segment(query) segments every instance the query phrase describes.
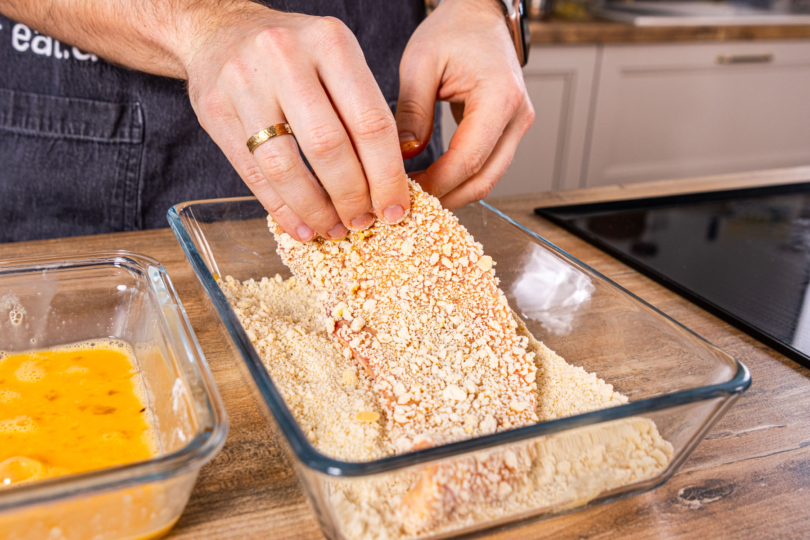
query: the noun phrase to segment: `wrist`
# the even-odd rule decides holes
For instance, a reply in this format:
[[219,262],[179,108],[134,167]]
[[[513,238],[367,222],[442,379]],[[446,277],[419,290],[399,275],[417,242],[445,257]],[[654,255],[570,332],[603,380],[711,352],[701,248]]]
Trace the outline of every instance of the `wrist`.
[[514,0],[429,0],[428,5],[432,13],[437,10],[452,17],[458,18],[457,14],[450,14],[450,10],[457,9],[459,14],[475,17],[480,20],[486,19],[486,24],[506,31],[515,51],[520,66],[524,66],[527,62],[529,51],[529,33],[527,21],[523,12],[524,2]]
[[499,21],[502,25],[506,14],[504,5],[502,0],[428,0],[428,5],[431,14],[441,6],[452,5],[490,19],[492,22]]
[[279,24],[275,19],[284,15],[248,0],[233,2],[226,6],[216,5],[212,7],[203,3],[196,3],[183,13],[177,23],[174,34],[167,44],[177,62],[181,78],[189,80],[198,65],[216,55],[216,50],[229,50],[253,27],[268,23]]

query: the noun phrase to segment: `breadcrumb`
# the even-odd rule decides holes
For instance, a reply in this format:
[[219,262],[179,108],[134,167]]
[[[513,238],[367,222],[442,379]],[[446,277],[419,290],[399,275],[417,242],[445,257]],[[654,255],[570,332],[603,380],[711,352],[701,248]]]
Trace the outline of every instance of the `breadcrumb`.
[[[410,213],[395,226],[380,221],[336,244],[324,239],[302,243],[289,236],[269,217],[268,223],[275,236],[280,257],[299,279],[304,280],[323,296],[325,314],[335,320],[334,336],[348,347],[369,371],[381,406],[387,413],[387,432],[398,454],[536,423],[536,366],[515,331],[517,324],[494,275],[494,263],[452,213],[442,208],[438,200],[410,181]],[[507,495],[506,489],[526,472],[522,467],[508,468],[497,453],[483,461],[466,464],[452,471],[428,469],[402,505],[407,529],[417,532],[451,511],[462,497],[490,499]],[[472,268],[464,262],[476,260]]]
[[[322,307],[313,292],[293,277],[283,283],[280,276],[276,279],[248,280],[242,283],[228,276],[218,282],[244,327],[252,332],[251,341],[305,434],[318,450],[327,455],[347,461],[375,460],[397,453],[389,442],[384,417],[367,374],[350,355],[345,359],[342,346],[334,342],[322,315]],[[565,509],[585,504],[603,492],[659,475],[668,465],[673,453],[672,446],[660,436],[653,421],[642,418],[632,418],[543,437],[530,443],[534,453],[520,482],[505,485],[495,500],[461,503],[442,521],[432,524],[431,533],[449,532],[480,523],[531,511]],[[351,539],[411,539],[402,524],[401,502],[422,476],[416,471],[402,471],[370,479],[330,479],[323,481],[343,535]],[[540,422],[627,403],[627,398],[594,375],[569,364],[528,333],[522,321],[518,320],[517,334],[527,340],[526,351],[533,353],[537,376],[536,413]],[[521,445],[517,449],[504,452],[503,462],[517,466]],[[375,413],[380,415],[376,422],[369,422]],[[303,335],[291,329],[302,328]]]
[[[399,454],[413,450],[417,443],[421,447],[437,445],[531,424],[537,421],[535,410],[536,367],[515,331],[517,324],[493,273],[494,262],[452,214],[412,181],[410,185],[411,205],[409,214],[399,224],[391,225],[378,221],[367,230],[351,233],[347,239],[337,243],[323,239],[302,243],[293,239],[268,217],[269,226],[276,238],[280,257],[296,276],[322,295],[325,313],[335,321],[335,334],[371,372],[374,388],[387,415],[387,429]],[[461,259],[477,261],[472,267],[461,263]]]
[[[348,461],[367,461],[625,403],[628,399],[591,373],[570,365],[531,335],[499,289],[493,261],[449,212],[411,182],[411,212],[399,225],[377,224],[340,242],[319,240],[303,244],[290,238],[269,218],[282,259],[298,278],[238,282],[229,276],[218,282],[307,438],[324,454]],[[660,474],[672,460],[672,446],[660,436],[653,421],[632,418],[568,431],[411,470],[357,479],[323,479],[324,486],[343,534],[349,538],[407,538],[423,533],[451,532],[485,521],[532,511],[562,509],[584,504],[606,491]]]
[[280,276],[275,279],[248,280],[242,283],[228,276],[218,283],[245,329],[259,356],[309,441],[327,456],[349,461],[370,461],[392,453],[393,449],[384,434],[384,415],[374,394],[371,380],[350,355],[347,359],[342,353],[342,347],[330,337],[320,311],[320,304],[308,286],[303,286],[293,278],[283,282]]

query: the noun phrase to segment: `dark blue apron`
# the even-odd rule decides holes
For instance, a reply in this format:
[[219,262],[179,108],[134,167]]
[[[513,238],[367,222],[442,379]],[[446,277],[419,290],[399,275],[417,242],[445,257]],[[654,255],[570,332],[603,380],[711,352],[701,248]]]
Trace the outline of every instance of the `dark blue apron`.
[[[166,211],[176,203],[188,200],[246,195],[250,192],[198,122],[187,97],[183,82],[120,68],[0,16],[0,229],[0,242],[18,241],[166,227]],[[425,14],[423,0],[307,1],[269,2],[278,9],[338,17],[355,33],[370,67],[391,108],[395,109],[399,85],[398,74],[400,59],[409,38]],[[409,171],[424,169],[442,153],[438,116],[431,144],[422,155],[405,163]]]

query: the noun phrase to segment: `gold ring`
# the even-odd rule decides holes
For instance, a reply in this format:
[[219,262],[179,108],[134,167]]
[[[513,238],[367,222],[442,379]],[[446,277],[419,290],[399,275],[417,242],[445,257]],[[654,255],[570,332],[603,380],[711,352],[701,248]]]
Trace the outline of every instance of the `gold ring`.
[[251,154],[254,152],[255,148],[274,137],[281,135],[292,135],[293,131],[288,123],[279,123],[264,129],[256,133],[248,139],[247,146]]

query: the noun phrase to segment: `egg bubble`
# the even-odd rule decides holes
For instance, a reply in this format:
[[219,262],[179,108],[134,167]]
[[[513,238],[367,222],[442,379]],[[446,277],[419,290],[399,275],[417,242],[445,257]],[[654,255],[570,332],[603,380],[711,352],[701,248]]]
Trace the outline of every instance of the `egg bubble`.
[[36,383],[46,376],[46,371],[33,361],[24,361],[20,365],[14,373],[15,377],[21,382]]
[[24,315],[23,311],[15,309],[11,309],[9,312],[9,317],[11,324],[15,326],[19,326],[23,321]]
[[27,433],[31,433],[37,431],[37,426],[35,422],[27,416],[23,415],[14,418],[0,419],[0,434]]
[[10,402],[15,399],[18,399],[22,396],[18,392],[8,389],[4,389],[0,388],[0,403],[6,403]]
[[42,463],[36,460],[21,456],[14,456],[0,462],[0,484],[5,485],[34,480],[38,479],[44,475],[45,469]]
[[86,367],[74,365],[68,367],[65,371],[66,374],[79,373],[84,373],[89,371],[90,370]]

